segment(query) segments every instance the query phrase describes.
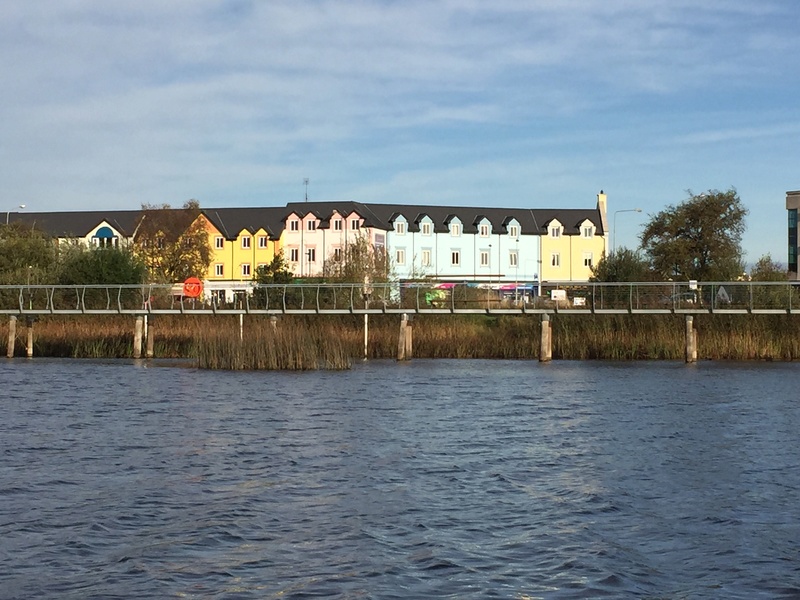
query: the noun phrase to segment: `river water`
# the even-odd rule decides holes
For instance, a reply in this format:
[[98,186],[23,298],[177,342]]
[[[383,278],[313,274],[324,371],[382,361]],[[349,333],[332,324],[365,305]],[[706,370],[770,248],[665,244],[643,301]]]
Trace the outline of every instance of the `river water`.
[[0,598],[68,598],[512,598],[800,598],[800,365],[788,363],[558,362],[417,360],[356,363],[351,371],[298,373],[199,371],[185,364],[18,359],[0,362]]

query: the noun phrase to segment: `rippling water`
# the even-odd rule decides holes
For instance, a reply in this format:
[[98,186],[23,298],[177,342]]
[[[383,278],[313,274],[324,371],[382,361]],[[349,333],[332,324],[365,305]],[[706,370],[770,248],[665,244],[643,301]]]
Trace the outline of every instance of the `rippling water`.
[[37,360],[0,362],[3,416],[0,425],[0,597],[5,598],[664,598],[800,598],[800,405],[800,366],[794,364],[538,362],[421,360],[356,364],[350,373],[213,373],[180,366],[145,367],[145,363]]

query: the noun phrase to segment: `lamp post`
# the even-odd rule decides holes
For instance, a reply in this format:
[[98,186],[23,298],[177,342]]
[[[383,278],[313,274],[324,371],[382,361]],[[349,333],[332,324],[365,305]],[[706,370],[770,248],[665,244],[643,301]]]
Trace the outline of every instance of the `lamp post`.
[[[10,214],[11,210],[8,210],[7,212],[6,225],[8,225],[10,220]],[[24,209],[25,208],[25,204],[21,204],[17,207],[20,209]]]
[[616,218],[619,213],[624,212],[636,212],[641,213],[643,209],[639,208],[635,208],[633,209],[623,209],[615,211],[614,214],[612,234],[612,248],[611,246],[612,255],[615,251],[616,233],[617,232],[616,225]]

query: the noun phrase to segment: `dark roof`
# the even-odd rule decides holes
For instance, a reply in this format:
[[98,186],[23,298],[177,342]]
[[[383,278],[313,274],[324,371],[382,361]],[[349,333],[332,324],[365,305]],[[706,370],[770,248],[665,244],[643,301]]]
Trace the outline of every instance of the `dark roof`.
[[209,208],[201,209],[202,214],[221,232],[226,239],[233,240],[238,236],[241,231],[246,230],[253,234],[260,229],[265,230],[271,239],[276,239],[280,237],[284,228],[284,220],[288,212],[286,207],[246,207],[242,208]]
[[[419,231],[419,224],[426,216],[432,220],[435,232],[447,232],[451,221],[456,217],[461,222],[465,234],[476,233],[482,219],[489,220],[494,232],[506,233],[510,221],[515,220],[520,224],[522,235],[546,234],[549,223],[556,219],[564,226],[564,235],[580,235],[580,225],[588,219],[596,226],[598,234],[604,234],[602,220],[598,209],[539,209],[468,207],[398,204],[377,204],[348,201],[325,202],[292,202],[284,206],[224,208],[204,208],[200,211],[227,239],[234,240],[243,229],[253,234],[261,228],[273,239],[279,238],[284,230],[286,218],[293,213],[303,217],[311,213],[320,219],[319,227],[323,229],[330,227],[330,217],[336,212],[346,217],[354,212],[364,219],[364,227],[388,231],[393,229],[393,223],[401,216],[407,220],[409,232]],[[143,210],[111,210],[104,211],[42,212],[9,212],[9,222],[21,222],[38,228],[55,237],[83,237],[104,220],[126,236],[132,236],[142,217]]]
[[126,237],[132,236],[144,213],[140,210],[110,210],[108,211],[75,211],[53,212],[24,212],[12,213],[9,218],[10,222],[19,222],[31,227],[35,227],[53,237],[62,238],[84,237],[100,223],[106,222]]
[[388,219],[378,219],[370,209],[371,205],[350,201],[330,201],[328,202],[298,202],[288,203],[285,208],[285,216],[294,213],[302,217],[312,212],[321,222],[318,228],[325,229],[330,227],[330,218],[335,212],[346,217],[354,212],[364,219],[364,227],[388,230]]

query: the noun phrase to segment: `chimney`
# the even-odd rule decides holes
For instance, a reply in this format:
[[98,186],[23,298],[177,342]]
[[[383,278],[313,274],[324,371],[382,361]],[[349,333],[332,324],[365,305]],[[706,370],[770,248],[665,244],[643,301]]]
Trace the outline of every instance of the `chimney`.
[[597,195],[597,209],[600,215],[601,224],[603,232],[605,249],[606,254],[608,254],[609,234],[609,229],[607,215],[607,196],[602,189]]

